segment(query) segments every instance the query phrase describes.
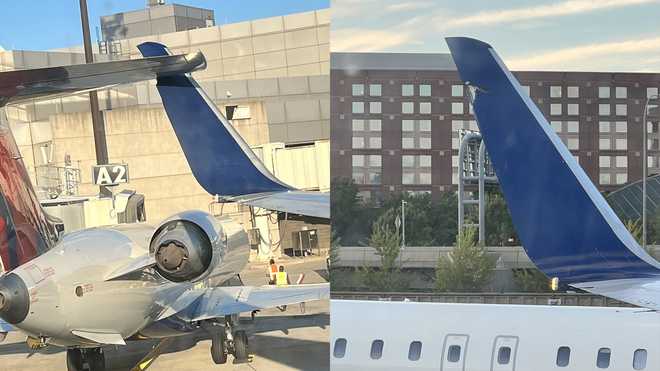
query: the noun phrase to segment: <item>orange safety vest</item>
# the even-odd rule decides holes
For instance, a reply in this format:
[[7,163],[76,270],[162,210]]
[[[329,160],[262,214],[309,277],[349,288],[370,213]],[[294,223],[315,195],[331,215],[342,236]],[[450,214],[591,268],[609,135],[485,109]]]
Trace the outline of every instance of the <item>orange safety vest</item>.
[[278,271],[278,268],[276,264],[272,264],[271,266],[270,264],[270,277],[273,281],[276,277],[276,275]]

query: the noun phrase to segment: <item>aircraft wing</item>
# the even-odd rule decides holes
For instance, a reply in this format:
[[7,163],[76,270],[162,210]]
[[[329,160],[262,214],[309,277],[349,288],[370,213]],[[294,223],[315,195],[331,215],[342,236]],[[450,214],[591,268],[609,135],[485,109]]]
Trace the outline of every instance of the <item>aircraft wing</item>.
[[446,39],[461,78],[469,89],[477,122],[512,216],[513,222],[527,254],[537,267],[549,277],[558,278],[559,282],[630,303],[659,310],[660,296],[660,264],[639,246],[555,132],[541,112],[508,69],[491,46],[479,40],[458,37]]
[[195,309],[191,314],[190,321],[198,321],[238,313],[262,309],[271,308],[278,306],[295,304],[308,301],[320,300],[329,298],[329,284],[312,284],[281,286],[263,286],[257,287],[251,286],[219,287],[209,288],[200,299]]
[[329,204],[329,193],[325,192],[289,191],[285,192],[276,192],[244,195],[229,198],[230,200],[265,209],[315,217],[326,219],[330,219]]
[[163,76],[188,72],[205,67],[205,60],[201,51],[184,55],[162,56],[133,60],[125,60],[33,69],[9,71],[0,73],[0,107],[10,103],[19,103],[28,99],[61,95],[99,89],[121,84],[153,79],[158,75]]
[[[157,87],[169,119],[195,178],[208,193],[220,196],[227,201],[233,198],[237,201],[268,209],[324,218],[329,218],[329,198],[327,194],[300,191],[276,178],[266,167],[194,79],[189,75],[181,73],[174,75],[159,75],[157,79]],[[164,45],[152,42],[137,45],[144,58],[171,55]]]

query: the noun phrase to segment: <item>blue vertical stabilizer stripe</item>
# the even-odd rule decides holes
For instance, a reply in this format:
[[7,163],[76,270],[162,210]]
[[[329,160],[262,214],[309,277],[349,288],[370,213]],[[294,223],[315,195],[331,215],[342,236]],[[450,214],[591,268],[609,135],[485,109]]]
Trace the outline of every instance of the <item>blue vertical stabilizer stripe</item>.
[[550,126],[547,121],[489,45],[477,40],[466,38],[448,38],[447,41],[461,78],[474,93],[474,112],[512,216],[514,224],[529,257],[547,276],[559,278],[561,282],[570,283],[629,278],[654,277],[660,275],[660,265],[638,245]]
[[[183,75],[157,77],[157,87],[167,114],[193,173],[197,180],[208,193],[225,196],[235,196],[247,194],[290,190],[291,188],[278,180],[268,172],[261,162],[235,131],[191,77]],[[148,42],[137,46],[144,57],[162,56],[170,54],[163,44]]]

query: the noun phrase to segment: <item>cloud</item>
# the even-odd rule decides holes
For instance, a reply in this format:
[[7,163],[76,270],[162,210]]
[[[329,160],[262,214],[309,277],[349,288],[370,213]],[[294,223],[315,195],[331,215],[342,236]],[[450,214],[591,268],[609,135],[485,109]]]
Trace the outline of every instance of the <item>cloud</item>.
[[406,12],[410,11],[426,9],[434,7],[434,3],[429,1],[412,1],[408,2],[394,3],[385,6],[385,12]]
[[374,30],[359,28],[344,28],[344,29],[333,31],[331,37],[332,41],[330,45],[333,52],[367,52],[386,51],[397,46],[414,43],[412,35],[406,32],[382,30]]
[[523,70],[534,69],[564,69],[568,67],[578,70],[592,69],[596,68],[609,70],[624,69],[628,71],[637,70],[647,61],[646,53],[650,58],[660,52],[660,37],[591,44],[538,53],[528,56],[507,59],[507,64],[513,69]]
[[480,26],[531,20],[544,18],[565,16],[585,13],[608,9],[618,8],[651,3],[658,3],[658,0],[568,0],[548,5],[542,5],[522,8],[488,11],[481,12],[474,15],[449,19],[444,23],[444,28],[452,28],[470,26]]

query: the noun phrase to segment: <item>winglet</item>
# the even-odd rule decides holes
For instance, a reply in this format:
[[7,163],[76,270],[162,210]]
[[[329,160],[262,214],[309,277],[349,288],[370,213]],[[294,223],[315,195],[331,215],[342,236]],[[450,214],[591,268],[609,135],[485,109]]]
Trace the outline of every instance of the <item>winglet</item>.
[[[170,76],[158,76],[157,87],[162,99],[165,109],[195,177],[202,187],[211,194],[225,196],[236,196],[256,193],[286,191],[294,189],[276,178],[268,170],[191,76],[184,74]],[[147,42],[137,46],[143,56],[148,57],[168,55],[169,51],[166,46],[153,42]]]
[[468,87],[472,95],[475,116],[495,169],[515,226],[526,252],[532,261],[549,277],[557,277],[565,284],[616,279],[657,277],[660,273],[660,265],[639,246],[554,131],[536,106],[490,45],[475,39],[458,37],[446,39],[461,78]]

